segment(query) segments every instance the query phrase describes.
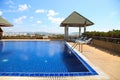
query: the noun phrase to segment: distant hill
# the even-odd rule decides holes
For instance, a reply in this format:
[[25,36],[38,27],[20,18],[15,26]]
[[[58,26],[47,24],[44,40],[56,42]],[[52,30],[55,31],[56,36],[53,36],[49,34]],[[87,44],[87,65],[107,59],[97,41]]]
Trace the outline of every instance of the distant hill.
[[73,32],[68,35],[74,35],[72,36],[76,35],[75,36],[80,34],[78,33],[80,32]]

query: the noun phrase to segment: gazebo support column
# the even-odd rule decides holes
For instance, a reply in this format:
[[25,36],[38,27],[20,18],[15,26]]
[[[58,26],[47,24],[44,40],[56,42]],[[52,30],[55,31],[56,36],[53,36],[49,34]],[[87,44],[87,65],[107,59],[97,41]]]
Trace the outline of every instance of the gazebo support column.
[[86,27],[84,27],[84,34],[86,34]]
[[3,31],[0,27],[0,41],[2,39]]
[[81,27],[79,27],[79,38],[81,35]]
[[65,29],[65,33],[64,38],[66,40],[68,40],[68,27],[66,25]]

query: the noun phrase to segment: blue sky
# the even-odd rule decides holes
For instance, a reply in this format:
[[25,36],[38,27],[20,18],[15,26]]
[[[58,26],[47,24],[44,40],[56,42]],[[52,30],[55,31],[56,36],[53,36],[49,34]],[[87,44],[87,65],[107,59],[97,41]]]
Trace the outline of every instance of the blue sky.
[[[64,33],[64,29],[63,27],[59,27],[60,23],[74,11],[76,11],[93,22],[96,23],[92,26],[87,27],[87,31],[108,31],[114,29],[120,29],[120,0],[0,0],[0,16],[4,17],[6,19],[14,25],[13,27],[5,28],[1,28],[6,32],[45,32],[60,33]],[[69,28],[70,32],[77,32],[78,30],[78,28]],[[82,30],[83,32],[83,29]]]

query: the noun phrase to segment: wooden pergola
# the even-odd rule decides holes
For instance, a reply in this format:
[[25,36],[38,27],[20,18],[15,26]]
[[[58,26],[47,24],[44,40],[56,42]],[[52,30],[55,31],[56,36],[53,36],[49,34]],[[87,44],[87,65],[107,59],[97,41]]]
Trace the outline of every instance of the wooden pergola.
[[0,40],[1,39],[3,32],[2,28],[1,27],[7,27],[14,26],[6,20],[0,16]]
[[84,34],[86,31],[86,27],[89,26],[93,25],[94,23],[89,20],[75,11],[67,17],[60,25],[60,26],[65,28],[64,33],[65,31],[64,38],[66,40],[68,40],[68,35],[69,27],[79,27],[79,37],[81,33],[81,27],[85,28],[84,29]]

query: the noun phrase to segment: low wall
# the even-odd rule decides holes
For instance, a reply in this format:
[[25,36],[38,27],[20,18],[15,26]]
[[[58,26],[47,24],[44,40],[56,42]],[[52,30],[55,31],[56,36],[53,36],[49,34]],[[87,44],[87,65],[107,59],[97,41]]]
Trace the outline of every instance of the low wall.
[[110,51],[114,51],[120,53],[120,44],[118,44],[110,42],[105,41],[97,40],[94,39],[93,41],[93,45],[96,46],[106,49]]

